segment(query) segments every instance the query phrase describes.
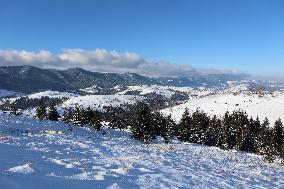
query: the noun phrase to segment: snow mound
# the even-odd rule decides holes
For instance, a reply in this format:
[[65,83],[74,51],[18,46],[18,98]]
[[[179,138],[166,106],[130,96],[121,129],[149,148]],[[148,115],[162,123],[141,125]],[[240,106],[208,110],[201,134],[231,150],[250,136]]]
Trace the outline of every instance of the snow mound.
[[31,168],[31,164],[28,163],[23,165],[10,168],[8,171],[15,173],[28,174],[32,173],[35,171]]

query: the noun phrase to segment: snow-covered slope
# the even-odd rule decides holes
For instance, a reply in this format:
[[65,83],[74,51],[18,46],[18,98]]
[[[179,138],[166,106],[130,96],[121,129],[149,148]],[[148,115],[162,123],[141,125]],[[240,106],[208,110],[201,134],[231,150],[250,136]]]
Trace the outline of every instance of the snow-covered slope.
[[100,89],[98,86],[94,85],[94,86],[81,89],[78,89],[81,91],[92,94],[98,92],[98,89]]
[[142,86],[128,86],[127,90],[123,91],[117,94],[127,94],[128,92],[132,92],[136,91],[139,92],[140,95],[146,95],[144,94],[154,93],[162,95],[169,98],[174,94],[174,93],[175,92],[168,87],[161,86],[155,85],[150,86],[144,85],[140,85]]
[[33,99],[39,99],[43,97],[56,98],[68,98],[76,96],[78,96],[78,95],[73,93],[65,92],[53,91],[49,90],[47,91],[46,91],[35,93],[28,95],[27,96],[28,98]]
[[227,84],[229,85],[228,90],[229,91],[237,92],[244,91],[249,91],[249,83],[248,85],[247,81],[241,81],[243,82],[235,81],[228,81]]
[[[25,97],[31,99],[41,99],[42,97],[57,98],[68,98],[76,96],[78,96],[78,95],[74,93],[64,92],[54,91],[49,90],[45,91],[36,93],[34,93],[27,95],[16,95],[19,97],[5,98],[1,100],[3,101],[7,101],[11,102],[11,103],[15,101],[21,97]],[[5,95],[8,96],[10,95]]]
[[40,122],[34,119],[4,115],[0,115],[0,181],[2,189],[39,188],[46,189],[99,188],[280,188],[284,186],[284,167],[276,163],[270,164],[263,162],[259,156],[235,151],[224,151],[217,148],[176,142],[170,145],[158,143],[147,146],[130,138],[129,132],[104,129],[105,135],[100,132],[94,132],[87,128],[76,127],[61,123],[44,121]]
[[118,94],[122,95],[126,94],[130,92],[137,92],[140,94],[138,95],[143,95],[151,93],[154,93],[162,95],[168,98],[169,98],[177,92],[181,92],[186,93],[193,96],[200,96],[207,95],[215,91],[212,90],[214,89],[200,87],[196,89],[194,89],[190,87],[180,87],[168,86],[150,85],[142,85],[138,86],[127,86],[129,87],[125,90],[118,93]]
[[96,109],[101,109],[105,106],[111,106],[115,107],[120,105],[128,103],[129,104],[133,104],[138,101],[140,101],[144,98],[140,96],[128,95],[87,95],[85,96],[81,96],[73,97],[65,101],[61,106],[62,108],[66,108],[75,107],[76,104],[80,105],[86,108],[87,107],[89,106]]
[[232,112],[232,111],[240,109],[246,111],[249,116],[253,116],[255,119],[258,115],[261,121],[267,116],[272,124],[279,118],[284,119],[284,94],[279,94],[275,96],[273,95],[268,95],[268,94],[263,97],[259,97],[257,94],[249,95],[244,94],[234,95],[230,93],[222,94],[210,95],[203,98],[193,98],[187,102],[183,104],[170,108],[162,110],[163,113],[167,114],[171,114],[176,120],[180,119],[186,107],[191,111],[195,111],[198,108],[211,115],[216,115],[223,116],[226,111]]

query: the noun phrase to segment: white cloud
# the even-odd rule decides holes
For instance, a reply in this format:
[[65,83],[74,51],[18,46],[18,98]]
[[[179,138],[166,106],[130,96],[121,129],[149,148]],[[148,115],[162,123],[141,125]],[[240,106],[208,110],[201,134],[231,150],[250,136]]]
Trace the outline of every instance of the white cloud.
[[98,49],[91,51],[80,49],[67,49],[57,54],[55,54],[48,51],[40,51],[36,52],[30,51],[4,50],[0,50],[0,65],[30,65],[42,68],[47,68],[64,69],[78,67],[92,71],[113,72],[132,72],[145,75],[154,76],[188,76],[196,72],[207,74],[210,73],[235,73],[237,72],[232,70],[204,69],[196,69],[189,65],[183,65],[162,61],[157,62],[146,59],[137,53],[127,52],[120,53],[116,51],[108,51],[104,49]]

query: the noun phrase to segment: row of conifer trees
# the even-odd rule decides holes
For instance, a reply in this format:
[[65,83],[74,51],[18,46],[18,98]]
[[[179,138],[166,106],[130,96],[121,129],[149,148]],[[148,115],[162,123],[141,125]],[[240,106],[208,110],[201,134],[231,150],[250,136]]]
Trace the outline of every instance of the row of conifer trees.
[[284,138],[283,125],[280,119],[276,121],[274,125],[270,127],[269,121],[266,117],[262,124],[258,118],[254,119],[249,117],[244,111],[236,111],[232,113],[226,112],[223,117],[219,117],[215,116],[211,117],[199,110],[197,110],[191,114],[186,109],[178,126],[178,131],[176,135],[180,140],[184,141],[212,146],[216,146],[226,150],[230,149],[234,149],[258,154],[263,155],[266,161],[273,162],[277,157],[284,159]]
[[[165,116],[157,111],[153,111],[145,104],[141,103],[137,105],[106,109],[103,113],[89,107],[85,109],[77,105],[74,110],[68,111],[60,120],[70,122],[77,126],[90,125],[100,131],[102,121],[109,122],[109,126],[114,129],[130,129],[132,133],[133,138],[149,144],[154,139],[160,136],[164,139],[165,143],[170,143],[174,137],[182,141],[187,142],[219,147],[226,150],[234,149],[263,155],[264,159],[269,162],[273,162],[276,158],[280,158],[284,159],[284,133],[283,125],[280,119],[276,121],[274,125],[270,127],[269,121],[267,118],[261,123],[258,118],[254,119],[249,117],[244,111],[236,111],[232,113],[227,112],[224,116],[220,117],[215,116],[211,117],[199,109],[191,113],[186,109],[179,123],[175,123],[170,116]],[[59,115],[54,104],[47,108],[43,103],[37,109],[37,115],[39,119],[59,120]]]

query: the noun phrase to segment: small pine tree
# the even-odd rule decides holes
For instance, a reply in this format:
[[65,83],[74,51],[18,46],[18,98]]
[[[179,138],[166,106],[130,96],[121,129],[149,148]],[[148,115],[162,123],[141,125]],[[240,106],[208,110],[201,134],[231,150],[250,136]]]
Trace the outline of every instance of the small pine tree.
[[96,130],[100,131],[102,125],[101,122],[101,116],[99,112],[97,111],[92,110],[90,106],[89,107],[85,109],[77,107],[76,106],[74,114],[76,121],[76,125],[90,125],[96,128]]
[[218,116],[213,116],[212,120],[211,118],[209,124],[209,125],[206,131],[206,139],[205,144],[211,146],[221,146],[222,144],[222,133],[221,124],[221,120],[216,117]]
[[260,126],[259,130],[255,138],[255,149],[258,154],[263,155],[267,153],[269,151],[266,149],[271,139],[269,135],[270,135],[269,130],[269,124],[270,124],[268,119],[266,117],[263,122]]
[[232,143],[233,143],[232,141],[234,137],[232,131],[231,133],[232,129],[231,123],[232,125],[232,119],[230,114],[228,113],[230,112],[226,112],[224,116],[223,115],[222,124],[223,131],[222,132],[224,140],[223,143],[222,147],[225,149],[231,149],[232,147]]
[[173,137],[174,137],[175,131],[175,124],[173,120],[172,121],[171,116],[164,117],[160,112],[156,112],[152,114],[153,124],[154,128],[155,136],[161,136],[164,140],[166,144],[170,143]]
[[126,128],[127,124],[125,121],[124,114],[123,116],[123,111],[121,110],[114,110],[111,115],[109,126],[114,129],[119,129],[121,130]]
[[171,119],[171,115],[170,115],[165,118],[163,118],[163,119],[165,123],[164,128],[162,130],[161,135],[164,139],[166,144],[170,143],[172,140],[175,134],[176,130],[176,125],[172,118]]
[[49,107],[49,110],[47,114],[47,119],[54,121],[58,121],[58,120],[60,117],[59,112],[58,114],[57,109],[55,103],[51,103]]
[[93,111],[93,113],[92,117],[91,122],[90,124],[94,126],[97,131],[100,131],[102,126],[101,122],[102,120],[102,116],[100,112],[98,111]]
[[84,115],[81,115],[85,118],[84,119],[85,124],[90,125],[92,124],[92,121],[94,114],[93,110],[90,108],[90,106],[87,108],[86,109],[84,112]]
[[41,102],[40,103],[36,110],[36,116],[41,120],[46,119],[47,114],[46,110],[46,106],[45,103]]
[[180,140],[185,141],[189,141],[189,140],[191,136],[190,130],[192,125],[192,118],[189,114],[189,112],[187,108],[186,108],[179,123],[178,127],[177,136]]
[[189,142],[201,144],[205,144],[206,142],[206,131],[209,125],[209,121],[210,119],[204,112],[197,109],[192,115],[192,127],[190,128],[190,132],[191,134]]
[[275,158],[276,160],[277,155],[277,151],[275,143],[272,139],[273,137],[273,131],[269,130],[268,131],[266,137],[265,144],[263,150],[264,154],[263,152],[264,157],[263,155],[264,160],[270,163],[274,162]]
[[65,122],[69,123],[73,121],[73,113],[70,109],[65,112],[64,113],[61,120]]
[[234,112],[235,116],[234,121],[234,128],[236,131],[236,142],[235,149],[238,149],[244,151],[248,151],[249,148],[251,144],[250,137],[251,139],[250,132],[250,126],[248,116],[246,113],[247,112],[240,111],[236,111],[238,112]]
[[79,126],[84,125],[84,121],[83,114],[84,110],[82,109],[76,104],[75,108],[73,113],[72,122],[74,125],[78,125]]

